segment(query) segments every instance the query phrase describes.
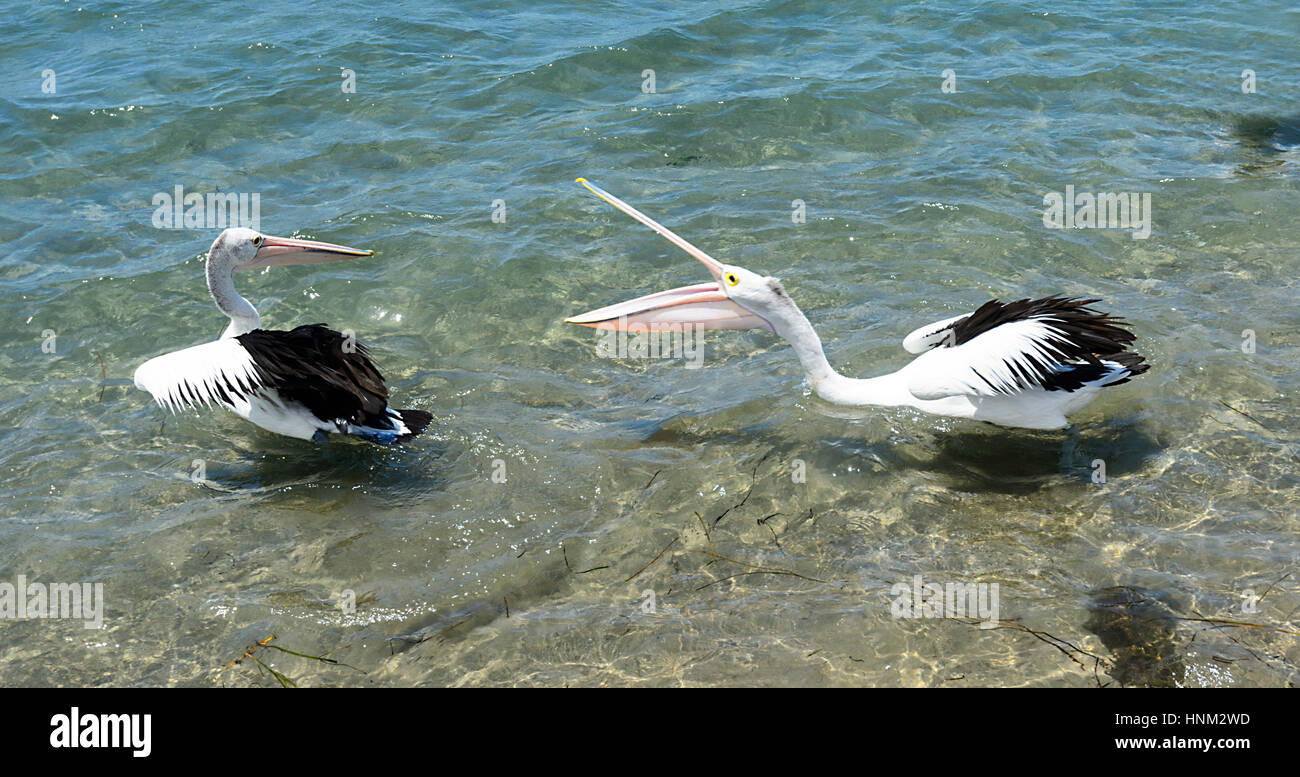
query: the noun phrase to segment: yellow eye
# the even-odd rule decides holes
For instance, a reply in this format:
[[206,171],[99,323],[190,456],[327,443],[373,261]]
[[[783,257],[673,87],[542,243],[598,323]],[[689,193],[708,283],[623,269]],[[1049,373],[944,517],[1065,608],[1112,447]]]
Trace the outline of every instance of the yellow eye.
[[263,242],[263,238],[261,235],[257,235],[252,239],[252,243],[255,247],[259,247]]
[[738,277],[733,273],[727,273],[724,277],[724,279],[728,285],[732,286],[736,286],[739,282]]

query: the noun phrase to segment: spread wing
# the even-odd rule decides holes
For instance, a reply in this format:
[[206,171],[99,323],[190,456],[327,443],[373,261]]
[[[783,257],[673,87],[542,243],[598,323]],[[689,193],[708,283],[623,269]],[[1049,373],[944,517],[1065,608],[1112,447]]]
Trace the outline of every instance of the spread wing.
[[279,400],[301,404],[322,420],[383,428],[391,426],[387,412],[387,390],[382,376],[369,358],[364,346],[322,324],[311,324],[288,331],[258,330],[156,357],[139,366],[134,377],[136,386],[151,393],[159,404],[173,411],[203,405],[222,404],[233,408],[266,391],[274,391]]
[[136,387],[149,392],[158,404],[174,412],[187,408],[216,403],[234,407],[237,402],[246,402],[264,382],[248,352],[234,339],[223,339],[159,356],[144,363],[135,371],[134,380]]

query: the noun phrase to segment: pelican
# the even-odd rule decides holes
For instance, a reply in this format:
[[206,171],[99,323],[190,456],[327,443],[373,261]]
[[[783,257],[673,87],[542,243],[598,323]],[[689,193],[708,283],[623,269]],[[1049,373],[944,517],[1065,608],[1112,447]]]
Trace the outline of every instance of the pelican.
[[652,294],[568,318],[566,322],[599,329],[640,332],[681,331],[684,324],[706,329],[760,329],[776,334],[791,344],[814,393],[835,405],[906,407],[937,415],[985,421],[1007,427],[1048,430],[1068,427],[1067,417],[1087,406],[1103,388],[1119,385],[1149,369],[1143,357],[1125,349],[1136,339],[1121,320],[1088,307],[1101,300],[1054,296],[1010,302],[990,301],[971,312],[937,321],[915,330],[902,340],[904,349],[919,356],[895,373],[867,379],[845,378],[830,366],[817,333],[776,277],[764,277],[739,266],[723,264],[613,195],[579,177],[589,191],[650,228],[705,265],[715,281]]
[[161,355],[142,364],[133,375],[136,387],[150,393],[158,404],[173,411],[219,404],[263,429],[294,438],[324,442],[330,433],[349,435],[380,444],[403,443],[422,432],[432,419],[430,413],[420,410],[394,410],[387,407],[388,393],[383,378],[370,359],[364,346],[323,324],[304,325],[288,331],[262,329],[260,317],[253,305],[235,291],[233,272],[280,265],[321,263],[374,255],[372,251],[310,240],[268,236],[245,228],[225,229],[210,246],[206,266],[207,285],[217,308],[231,320],[219,340]]

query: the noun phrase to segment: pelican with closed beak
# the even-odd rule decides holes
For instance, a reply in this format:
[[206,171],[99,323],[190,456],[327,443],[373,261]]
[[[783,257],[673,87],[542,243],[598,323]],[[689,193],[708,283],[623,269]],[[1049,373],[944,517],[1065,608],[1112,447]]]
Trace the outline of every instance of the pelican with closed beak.
[[262,329],[258,311],[234,289],[233,272],[273,266],[330,262],[371,256],[374,252],[311,240],[268,236],[247,228],[225,229],[211,245],[206,264],[207,287],[218,309],[231,320],[219,340],[158,356],[143,363],[134,373],[135,386],[150,393],[159,405],[172,411],[220,404],[261,428],[289,437],[323,442],[331,432],[356,437],[378,444],[402,443],[421,433],[433,418],[427,411],[389,409],[386,383],[361,344],[321,323],[301,326],[289,331]]

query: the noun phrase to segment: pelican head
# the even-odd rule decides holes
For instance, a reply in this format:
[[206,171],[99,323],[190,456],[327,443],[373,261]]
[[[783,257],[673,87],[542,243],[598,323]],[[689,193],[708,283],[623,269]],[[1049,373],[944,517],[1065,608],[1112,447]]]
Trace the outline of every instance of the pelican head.
[[603,199],[652,229],[700,261],[714,278],[713,282],[688,286],[644,296],[568,318],[566,322],[600,329],[652,331],[663,331],[689,324],[705,329],[761,329],[788,337],[791,326],[804,318],[777,278],[760,275],[745,268],[720,262],[616,197],[580,178],[578,182]]
[[265,235],[251,229],[239,227],[225,229],[216,239],[209,250],[209,262],[232,271],[247,270],[273,266],[321,263],[374,255],[372,251],[359,249],[318,241]]
[[248,228],[235,227],[226,229],[213,242],[208,254],[206,273],[209,291],[218,308],[232,320],[222,337],[234,337],[251,331],[260,327],[260,318],[255,308],[234,290],[233,275],[235,271],[283,265],[323,263],[373,255],[373,251],[357,249],[319,241],[269,236]]

